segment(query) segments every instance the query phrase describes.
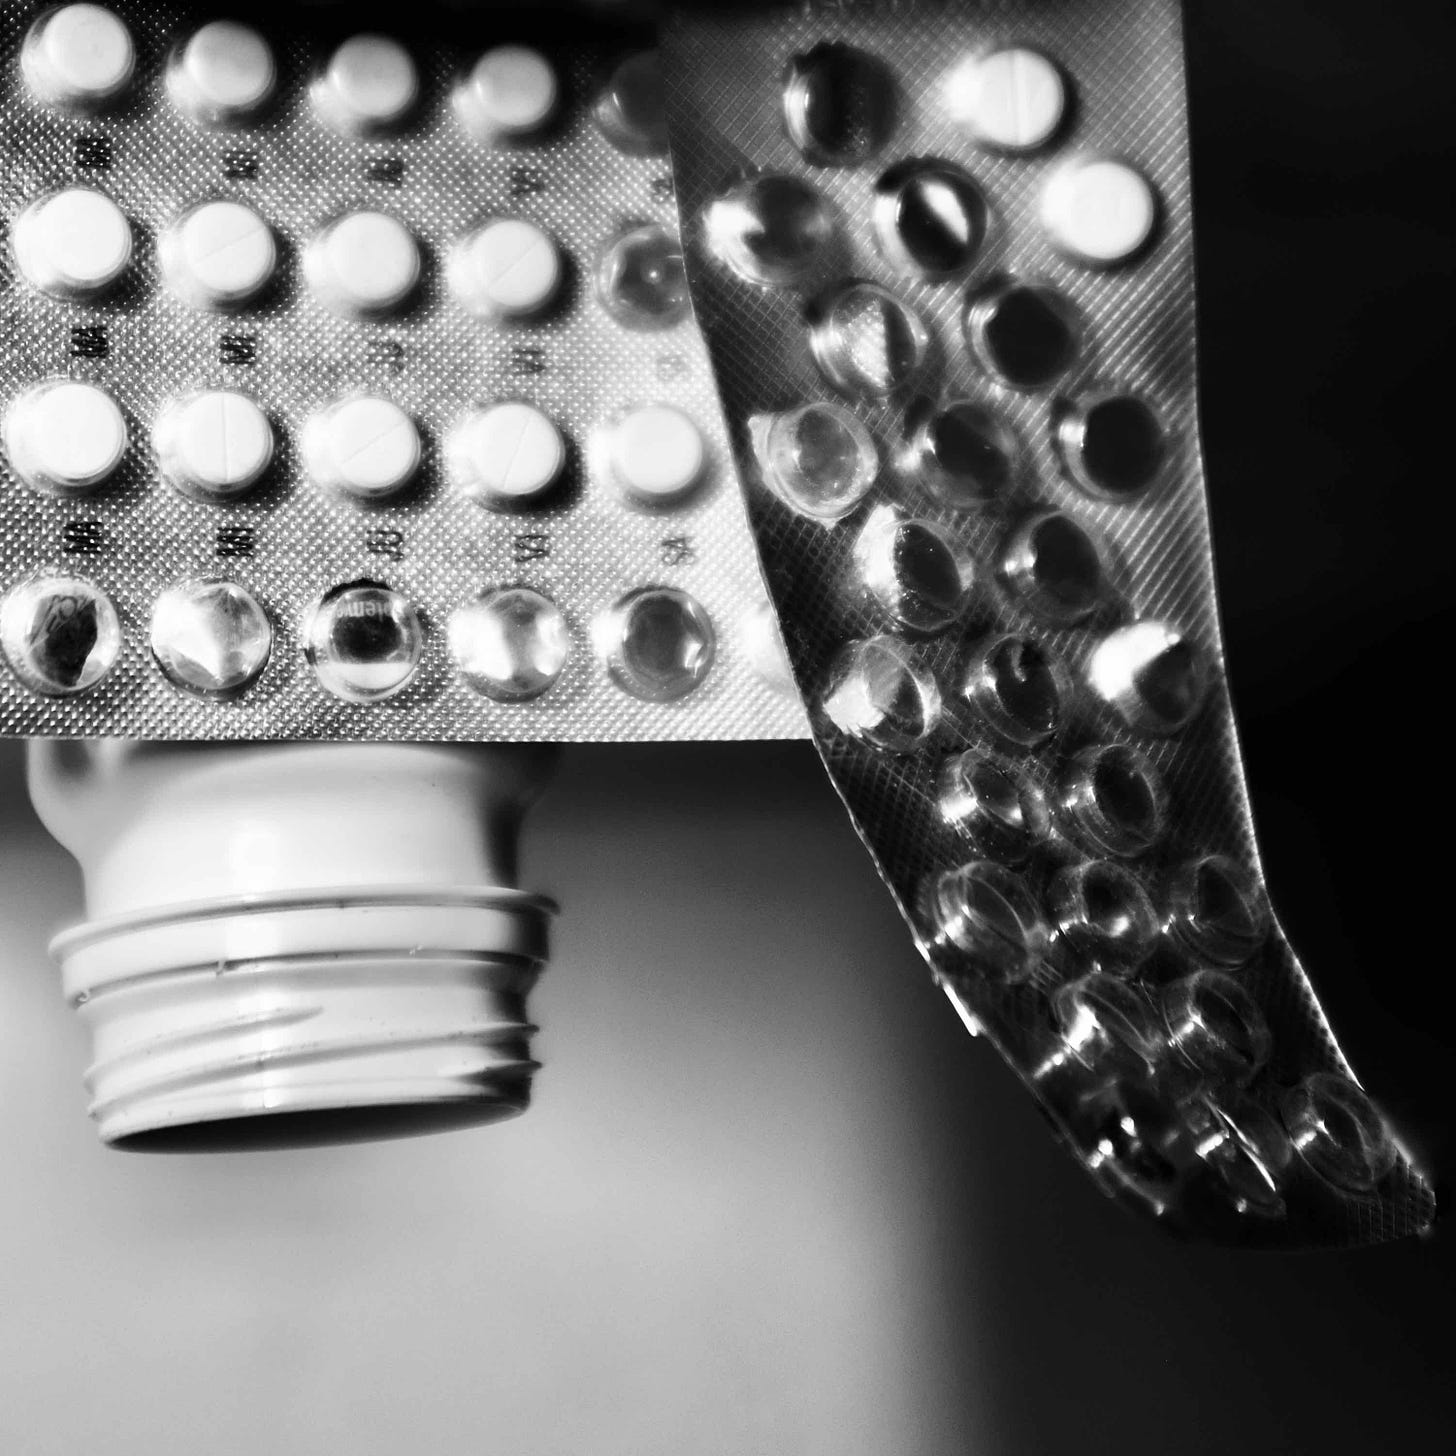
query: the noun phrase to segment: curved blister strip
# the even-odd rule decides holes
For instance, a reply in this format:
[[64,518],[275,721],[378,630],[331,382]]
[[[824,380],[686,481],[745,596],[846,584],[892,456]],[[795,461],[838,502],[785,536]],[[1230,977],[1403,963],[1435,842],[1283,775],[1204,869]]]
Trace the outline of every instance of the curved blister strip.
[[[825,764],[937,978],[971,1027],[983,1029],[1035,1092],[1059,1133],[1103,1189],[1188,1234],[1230,1242],[1289,1245],[1380,1241],[1426,1227],[1434,1201],[1350,1073],[1299,962],[1268,911],[1224,677],[1196,420],[1192,234],[1181,33],[1177,0],[954,6],[890,1],[674,18],[665,37],[669,122],[691,293],[711,351],[767,579]],[[848,56],[858,85],[884,76],[895,105],[835,117],[836,97],[864,109],[853,88],[829,84],[826,59]],[[767,433],[808,419],[818,427],[790,452]]]

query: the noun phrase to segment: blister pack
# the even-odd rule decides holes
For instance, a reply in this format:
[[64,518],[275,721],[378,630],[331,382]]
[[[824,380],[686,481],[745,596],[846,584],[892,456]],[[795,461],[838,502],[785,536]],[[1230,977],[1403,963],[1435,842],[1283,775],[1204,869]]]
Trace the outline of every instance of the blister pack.
[[1183,1231],[1243,1244],[1372,1242],[1425,1227],[1434,1202],[1350,1072],[1292,948],[1272,920],[1256,849],[1223,670],[1196,420],[1192,226],[1180,17],[1176,0],[870,0],[674,18],[664,38],[670,131],[694,304],[713,357],[771,594],[824,761],[933,971],[972,1031],[983,1031],[1026,1081],[1061,1137],[1106,1190]]
[[369,7],[279,8],[272,28],[209,18],[195,7],[141,0],[107,6],[6,4],[0,18],[0,142],[4,163],[3,347],[0,351],[0,732],[200,739],[579,740],[782,737],[805,732],[759,577],[705,353],[688,311],[652,36],[574,16],[569,26],[414,6],[403,42],[371,31]]

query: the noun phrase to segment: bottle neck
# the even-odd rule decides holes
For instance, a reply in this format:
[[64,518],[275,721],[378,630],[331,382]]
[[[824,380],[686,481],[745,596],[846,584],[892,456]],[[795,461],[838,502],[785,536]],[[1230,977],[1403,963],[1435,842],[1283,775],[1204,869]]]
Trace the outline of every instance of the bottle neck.
[[67,996],[91,1029],[95,1058],[87,1078],[102,1139],[121,1146],[222,1147],[352,1138],[493,1120],[525,1109],[533,1070],[524,1000],[546,960],[550,902],[516,888],[517,832],[555,762],[552,749],[389,744],[193,745],[37,742],[30,745],[30,786],[41,819],[82,864],[89,920],[54,941]]

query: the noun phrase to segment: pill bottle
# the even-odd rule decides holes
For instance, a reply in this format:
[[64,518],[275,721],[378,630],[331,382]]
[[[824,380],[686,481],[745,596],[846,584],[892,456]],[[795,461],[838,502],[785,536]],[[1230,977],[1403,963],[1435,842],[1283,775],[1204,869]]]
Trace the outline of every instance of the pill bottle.
[[331,743],[241,745],[34,740],[28,746],[28,785],[42,823],[81,863],[87,919],[54,940],[66,996],[91,1031],[90,1111],[106,1144],[135,1150],[212,1149],[333,1142],[485,1123],[524,1111],[534,1070],[525,1000],[546,961],[551,901],[516,888],[519,824],[548,779],[557,752],[549,746]]

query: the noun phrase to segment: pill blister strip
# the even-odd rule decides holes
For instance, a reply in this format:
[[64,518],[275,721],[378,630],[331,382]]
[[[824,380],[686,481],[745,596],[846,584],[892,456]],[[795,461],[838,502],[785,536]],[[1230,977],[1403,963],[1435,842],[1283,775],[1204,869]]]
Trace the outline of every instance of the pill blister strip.
[[[45,7],[13,4],[0,17],[0,196],[7,225],[48,192],[92,187],[116,202],[134,229],[134,256],[121,290],[88,302],[53,298],[27,283],[10,248],[1,267],[0,409],[38,382],[56,377],[97,383],[121,405],[130,438],[121,468],[95,493],[63,500],[31,489],[8,459],[0,473],[0,595],[49,575],[91,582],[114,603],[123,635],[118,661],[93,688],[70,696],[38,693],[0,663],[0,732],[186,739],[656,740],[803,736],[803,708],[751,665],[744,624],[764,597],[704,348],[690,318],[658,333],[623,328],[592,294],[598,252],[629,223],[676,227],[666,156],[627,155],[608,141],[590,116],[594,96],[641,37],[579,22],[539,43],[558,71],[565,98],[559,123],[527,145],[492,145],[467,136],[451,107],[451,87],[488,42],[461,38],[466,21],[417,7],[402,35],[420,71],[422,103],[396,133],[363,139],[336,134],[312,114],[307,83],[345,31],[313,36],[307,10],[267,33],[280,69],[277,101],[251,124],[223,130],[196,125],[168,99],[167,58],[201,21],[184,7],[150,3],[112,7],[136,39],[136,79],[115,104],[88,116],[63,113],[30,93],[19,60],[25,35]],[[245,692],[220,700],[181,690],[161,673],[148,645],[152,606],[166,589],[205,578],[237,582],[264,607],[275,635],[266,668]],[[302,653],[301,624],[323,592],[359,580],[386,585],[415,607],[424,629],[423,658],[407,686],[383,702],[342,701],[322,688]],[[556,683],[531,702],[496,702],[464,682],[445,643],[450,613],[490,586],[528,586],[555,601],[570,628],[571,654]],[[255,490],[223,505],[185,498],[162,479],[150,432],[166,402],[199,389],[240,390],[264,408],[278,439],[273,465]],[[564,481],[542,505],[491,511],[452,491],[441,462],[444,435],[469,404],[530,400],[558,422],[570,448]],[[193,205],[218,198],[243,202],[268,222],[280,244],[279,284],[255,306],[224,314],[194,309],[168,290],[155,258],[158,235]],[[426,274],[414,304],[396,318],[358,321],[334,315],[311,294],[300,265],[308,239],[333,218],[359,208],[397,216],[423,245]],[[299,433],[311,412],[354,391],[388,397],[420,425],[425,459],[416,483],[391,500],[364,504],[319,489],[300,462]],[[449,245],[488,216],[527,217],[555,237],[567,265],[564,303],[541,321],[505,328],[469,316],[451,297],[442,273]],[[609,677],[597,631],[624,594],[651,586],[687,592],[710,621],[717,648],[702,681],[675,701],[640,701]],[[706,441],[708,468],[697,490],[674,508],[627,505],[603,459],[603,438],[623,411],[670,404],[694,420]],[[490,45],[507,38],[497,17],[488,24]]]
[[[1234,1243],[1337,1244],[1389,1239],[1429,1224],[1434,1199],[1353,1079],[1297,958],[1268,914],[1223,670],[1196,419],[1192,229],[1180,18],[1174,0],[990,0],[978,5],[868,4],[782,7],[747,18],[677,17],[664,39],[674,162],[695,305],[712,353],[771,593],[823,759],[931,967],[971,1030],[985,1033],[1032,1088],[1054,1128],[1106,1191],[1188,1233]],[[987,204],[986,240],[971,265],[940,282],[909,276],[894,233],[875,226],[879,179],[909,158],[962,168]],[[1051,389],[1003,388],[963,337],[967,300],[994,297],[1006,276],[1048,284],[1078,310],[1087,330],[1078,363]],[[1118,159],[1151,183],[1158,210],[1152,241],[1116,267],[1088,266],[1052,244],[1039,202],[1055,168],[1087,157]],[[1170,450],[1159,481],[1134,499],[1102,500],[1075,482],[1053,436],[1070,409],[1108,388],[1133,394],[1161,416]],[[955,509],[929,485],[908,445],[930,401],[968,400],[1009,424],[1023,451],[1017,477],[988,502]],[[978,144],[955,92],[972,66],[1011,47],[1053,61],[1066,85],[1067,117],[1045,146],[1022,154]],[[1103,581],[1097,608],[1074,626],[1055,626],[1006,573],[1016,525],[1043,508],[1099,543]],[[970,682],[1050,681],[1053,657],[1067,670],[1055,732],[1028,748]],[[823,331],[850,278],[882,286],[928,325],[931,361],[906,386],[869,398],[856,360],[878,386],[917,352],[912,327],[874,292],[845,341]],[[1141,731],[1138,664],[1202,687],[1202,706],[1176,732]],[[1131,838],[1087,808],[1098,762],[1125,769],[1138,797]],[[858,505],[851,489],[854,430],[873,439],[879,474]],[[975,576],[964,610],[946,613],[948,561],[962,551]],[[797,409],[830,409],[830,427],[793,438]],[[915,542],[940,565],[915,590]],[[1035,95],[1001,127],[1035,124]],[[984,653],[1004,633],[1016,634],[1010,656]],[[776,425],[791,434],[783,459],[770,447]],[[888,78],[895,104],[884,109],[874,87]]]

